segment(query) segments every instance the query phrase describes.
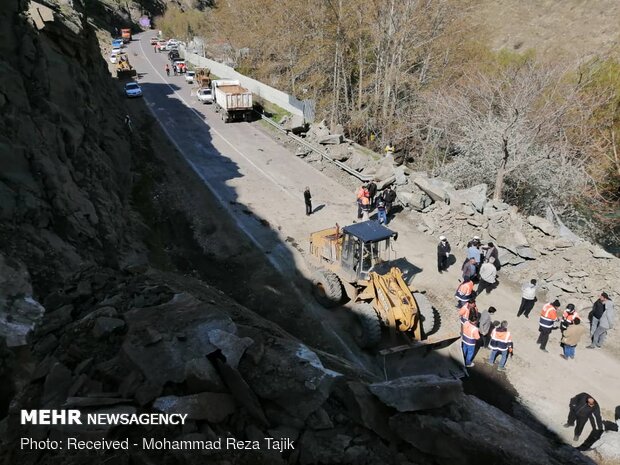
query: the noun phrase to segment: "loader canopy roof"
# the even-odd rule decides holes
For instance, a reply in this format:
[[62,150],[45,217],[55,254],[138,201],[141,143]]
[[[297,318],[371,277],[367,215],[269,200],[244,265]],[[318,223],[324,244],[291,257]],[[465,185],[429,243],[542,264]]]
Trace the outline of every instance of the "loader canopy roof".
[[375,242],[384,240],[388,238],[396,236],[397,233],[378,223],[377,221],[368,221],[358,223],[344,227],[342,232],[348,233],[355,237],[359,238],[363,242]]

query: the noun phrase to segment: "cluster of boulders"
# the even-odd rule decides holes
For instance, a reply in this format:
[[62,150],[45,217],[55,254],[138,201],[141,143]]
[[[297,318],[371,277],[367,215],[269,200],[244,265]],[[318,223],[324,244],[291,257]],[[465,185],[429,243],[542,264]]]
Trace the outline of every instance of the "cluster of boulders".
[[558,298],[563,302],[571,302],[582,308],[591,306],[592,300],[605,291],[613,298],[620,297],[615,290],[620,279],[620,261],[604,250],[578,237],[565,227],[550,208],[545,217],[522,215],[515,206],[488,199],[487,184],[481,184],[465,189],[457,189],[450,183],[422,172],[413,171],[390,156],[374,154],[345,139],[337,128],[331,133],[324,122],[312,126],[306,135],[306,139],[325,146],[331,157],[374,179],[379,190],[391,185],[397,193],[398,201],[413,217],[420,231],[433,236],[446,235],[454,248],[464,248],[472,237],[479,236],[484,243],[492,242],[499,248],[499,259],[504,270],[502,274],[511,276],[519,282],[537,278],[541,289],[547,292],[549,298]]
[[[544,456],[548,463],[588,463],[570,447],[556,444],[476,398],[463,394],[460,381],[431,375],[411,376],[388,381],[366,378],[339,358],[322,356],[209,286],[201,285],[197,294],[169,286],[159,273],[124,274],[100,269],[80,274],[71,284],[49,295],[43,303],[47,310],[32,339],[32,376],[13,400],[9,416],[3,420],[3,443],[16,445],[19,437],[62,439],[69,436],[90,439],[129,437],[135,442],[144,437],[164,437],[169,440],[214,440],[228,437],[261,442],[262,450],[240,452],[233,450],[209,451],[209,463],[291,463],[308,464],[331,463],[421,463],[475,463],[480,454],[495,462],[535,464]],[[21,408],[79,408],[82,413],[180,413],[188,415],[184,426],[42,425],[20,426]],[[266,438],[290,438],[296,448],[282,453],[264,448]],[[15,463],[35,463],[39,457],[10,447],[3,452]],[[177,454],[180,460],[183,452],[154,451],[153,455]],[[110,459],[116,452],[110,450],[105,459]],[[235,322],[231,314],[243,315]],[[140,449],[128,454],[142,455]]]

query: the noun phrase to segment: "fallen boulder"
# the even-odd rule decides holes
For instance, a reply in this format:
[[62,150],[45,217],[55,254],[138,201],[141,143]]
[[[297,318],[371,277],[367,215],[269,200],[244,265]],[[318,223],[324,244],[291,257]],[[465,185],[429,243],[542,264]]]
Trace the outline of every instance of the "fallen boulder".
[[480,184],[467,189],[447,191],[451,201],[470,206],[474,208],[477,212],[482,213],[487,202],[487,184]]
[[453,189],[452,185],[437,178],[433,178],[431,179],[419,176],[414,179],[413,182],[436,202],[441,202],[450,203],[450,197],[448,192]]
[[337,145],[343,143],[345,137],[341,134],[327,134],[329,135],[324,135],[318,138],[317,141],[319,144],[326,145]]
[[248,361],[248,357],[244,357],[239,365],[239,369],[247,383],[260,398],[270,400],[297,418],[305,419],[320,407],[330,395],[334,382],[341,375],[324,367],[317,355],[305,345],[282,339],[274,339],[271,343],[264,343],[264,354],[256,365]]
[[369,390],[385,404],[396,409],[401,412],[408,412],[438,408],[455,401],[462,397],[463,392],[460,380],[440,377],[435,375],[420,375],[403,377],[388,381],[369,385]]
[[206,358],[196,358],[188,361],[185,366],[185,371],[186,383],[190,392],[194,393],[207,391],[214,392],[222,392],[226,390],[223,382],[212,363]]
[[226,359],[226,363],[233,368],[237,368],[240,359],[248,347],[252,345],[254,341],[248,337],[241,338],[228,332],[217,329],[209,331],[209,341],[222,352]]
[[399,190],[397,194],[397,198],[404,206],[408,206],[417,211],[422,211],[427,207],[432,204],[432,200],[424,191],[420,189],[415,185],[407,185],[408,190],[404,191]]
[[550,236],[554,236],[558,234],[558,232],[554,224],[546,219],[536,216],[528,216],[527,220],[528,220],[529,224],[535,228],[541,231],[546,235]]

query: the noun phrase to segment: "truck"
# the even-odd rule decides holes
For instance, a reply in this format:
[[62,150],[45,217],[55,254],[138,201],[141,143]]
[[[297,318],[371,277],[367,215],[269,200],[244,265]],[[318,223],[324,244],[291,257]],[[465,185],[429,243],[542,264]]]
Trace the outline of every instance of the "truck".
[[252,93],[241,86],[239,80],[213,80],[211,83],[212,92],[214,99],[215,111],[220,113],[223,121],[227,123],[234,120],[250,121],[253,108]]
[[121,28],[121,36],[124,43],[128,43],[131,42],[132,38],[132,36],[131,29],[127,28],[123,28],[122,30]]

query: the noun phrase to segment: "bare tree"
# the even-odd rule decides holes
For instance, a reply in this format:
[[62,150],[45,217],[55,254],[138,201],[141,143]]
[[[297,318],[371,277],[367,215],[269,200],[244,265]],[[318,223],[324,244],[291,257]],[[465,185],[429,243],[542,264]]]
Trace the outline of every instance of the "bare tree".
[[428,104],[433,117],[433,126],[442,128],[445,141],[453,154],[439,172],[461,185],[470,185],[485,182],[491,186],[495,201],[507,199],[527,206],[529,210],[539,209],[549,202],[564,205],[587,185],[589,180],[586,170],[587,155],[567,136],[574,126],[584,119],[577,97],[579,85],[570,82],[565,74],[554,68],[542,66],[531,60],[504,68],[495,73],[476,73],[466,77],[449,93],[434,96]]

